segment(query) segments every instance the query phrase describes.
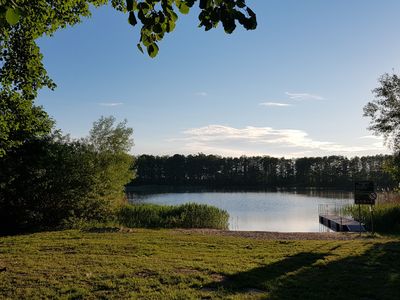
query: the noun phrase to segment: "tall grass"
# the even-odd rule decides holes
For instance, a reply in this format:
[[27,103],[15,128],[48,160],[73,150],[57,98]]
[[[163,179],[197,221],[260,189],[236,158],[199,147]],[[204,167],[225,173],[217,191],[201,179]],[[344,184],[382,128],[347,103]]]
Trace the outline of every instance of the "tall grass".
[[[372,230],[372,221],[373,223],[374,231],[385,233],[400,233],[400,203],[381,203],[383,204],[378,204],[373,207],[373,216],[371,221],[370,207],[362,205],[361,208],[361,222],[365,224],[365,225],[368,230]],[[359,221],[359,210],[358,205],[353,205],[346,208],[345,207],[345,211],[351,215],[355,220]]]
[[379,192],[378,195],[377,203],[379,204],[388,203],[396,203],[400,205],[400,192],[388,191],[382,191],[384,192]]
[[149,204],[144,204],[126,205],[121,208],[117,214],[118,221],[124,226],[136,228],[203,228],[226,229],[228,228],[229,215],[226,211],[210,205],[191,203],[176,206],[172,206]]

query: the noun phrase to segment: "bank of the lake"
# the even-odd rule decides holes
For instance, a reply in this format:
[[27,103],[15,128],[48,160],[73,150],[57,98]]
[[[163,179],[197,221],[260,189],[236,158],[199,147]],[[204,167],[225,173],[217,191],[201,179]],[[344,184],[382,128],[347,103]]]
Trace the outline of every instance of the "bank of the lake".
[[[92,232],[70,231],[46,232],[20,236],[0,237],[0,298],[11,299],[100,299],[310,299],[400,299],[400,238],[392,237],[360,238],[356,235],[312,233],[313,238],[307,241],[299,236],[283,240],[284,233],[267,239],[227,235],[222,232],[216,233],[188,230],[146,230],[142,229],[113,232]],[[324,235],[331,238],[320,240]]]

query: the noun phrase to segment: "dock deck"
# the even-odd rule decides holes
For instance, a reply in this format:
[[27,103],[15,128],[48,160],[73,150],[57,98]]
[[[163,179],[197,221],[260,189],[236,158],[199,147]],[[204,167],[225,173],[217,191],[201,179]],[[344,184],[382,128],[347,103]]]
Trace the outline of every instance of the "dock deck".
[[352,219],[331,214],[320,214],[319,217],[319,223],[322,224],[327,227],[334,231],[339,232],[364,232],[366,231],[364,225],[361,224],[361,227],[359,222]]

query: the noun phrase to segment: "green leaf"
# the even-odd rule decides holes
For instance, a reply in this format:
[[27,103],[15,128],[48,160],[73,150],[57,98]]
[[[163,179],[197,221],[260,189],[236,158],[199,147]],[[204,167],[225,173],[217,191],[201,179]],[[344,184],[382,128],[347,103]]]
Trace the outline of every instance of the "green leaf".
[[247,5],[245,5],[245,1],[243,0],[237,0],[236,3],[236,4],[239,8],[243,8]]
[[132,11],[133,9],[134,4],[134,0],[128,0],[126,1],[127,5],[127,9],[128,11]]
[[137,22],[135,15],[133,11],[130,11],[128,20],[131,25],[134,26],[138,23]]
[[158,23],[154,25],[153,28],[154,33],[158,34],[163,32],[162,24]]
[[153,43],[151,44],[147,47],[147,50],[150,57],[155,58],[153,57],[157,56],[159,49],[157,45],[158,44]]
[[170,20],[167,25],[167,30],[165,31],[170,32],[172,32],[175,28],[176,24],[175,21],[171,20]]
[[178,15],[173,11],[171,11],[170,14],[170,19],[174,21],[174,22],[178,19]]
[[189,9],[190,9],[186,4],[182,2],[179,6],[179,8],[178,6],[180,12],[183,14],[187,14],[189,13]]
[[19,9],[18,8],[14,9],[12,8],[8,8],[6,12],[6,18],[7,22],[11,25],[16,25],[18,22],[20,18],[21,14]]

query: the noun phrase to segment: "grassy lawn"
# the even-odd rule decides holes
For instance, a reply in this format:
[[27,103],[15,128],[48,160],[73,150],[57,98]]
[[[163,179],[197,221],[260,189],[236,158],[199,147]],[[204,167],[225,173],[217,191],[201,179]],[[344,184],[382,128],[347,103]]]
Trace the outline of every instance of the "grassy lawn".
[[381,237],[372,239],[338,240],[262,240],[237,237],[181,232],[170,230],[136,230],[130,233],[115,232],[103,233],[92,233],[76,231],[49,232],[0,238],[0,299],[60,298],[67,299],[218,299],[371,299],[400,299],[400,238]]

